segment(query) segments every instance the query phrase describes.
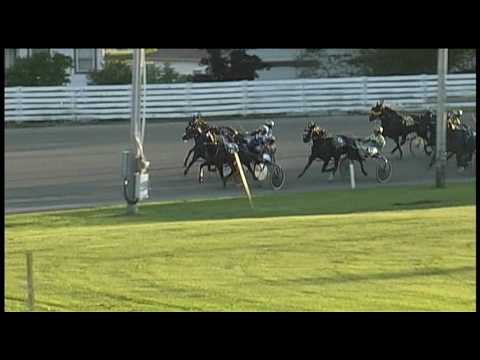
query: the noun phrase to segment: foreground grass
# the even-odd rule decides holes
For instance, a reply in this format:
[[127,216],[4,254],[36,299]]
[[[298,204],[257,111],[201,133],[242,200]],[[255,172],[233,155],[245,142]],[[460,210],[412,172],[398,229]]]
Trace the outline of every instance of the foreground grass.
[[250,209],[245,199],[142,205],[140,215],[133,218],[124,217],[124,208],[115,208],[6,216],[6,311],[24,311],[25,267],[24,250],[34,250],[37,310],[66,311],[179,311],[188,310],[223,311],[369,311],[436,310],[475,311],[475,184],[449,185],[447,189],[438,190],[427,187],[384,188],[256,197],[254,211]]

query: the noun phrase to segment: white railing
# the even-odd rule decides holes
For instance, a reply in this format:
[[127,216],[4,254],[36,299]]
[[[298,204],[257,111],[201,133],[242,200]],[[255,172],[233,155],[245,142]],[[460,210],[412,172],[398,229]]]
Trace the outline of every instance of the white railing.
[[[437,75],[411,76],[368,77],[290,80],[167,84],[147,85],[147,119],[162,118],[189,118],[194,111],[210,117],[216,116],[270,114],[304,114],[318,112],[368,111],[376,101],[382,99],[402,110],[421,110],[434,107],[437,100]],[[130,85],[63,87],[5,87],[5,121],[97,120],[106,119],[126,119],[130,117]],[[476,74],[456,74],[447,76],[447,84],[448,107],[476,108]]]

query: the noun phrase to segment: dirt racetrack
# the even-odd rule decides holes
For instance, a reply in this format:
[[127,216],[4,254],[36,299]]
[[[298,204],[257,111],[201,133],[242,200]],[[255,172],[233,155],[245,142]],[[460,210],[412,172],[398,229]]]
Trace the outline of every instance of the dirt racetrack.
[[[124,203],[120,170],[121,151],[129,148],[129,122],[88,125],[65,125],[42,127],[5,128],[5,212],[15,212],[103,205]],[[181,139],[186,122],[146,122],[145,151],[147,159],[151,161],[151,201],[182,200],[217,197],[238,196],[242,190],[232,182],[224,190],[217,173],[207,173],[205,184],[199,185],[196,179],[198,166],[194,165],[187,176],[183,176],[183,160],[193,142],[183,143]],[[305,165],[311,147],[301,141],[302,133],[308,120],[314,120],[332,133],[362,136],[368,135],[373,124],[368,122],[367,116],[351,115],[337,115],[339,116],[270,118],[276,122],[274,133],[278,142],[277,162],[286,170],[287,182],[284,191],[309,191],[349,187],[340,178],[339,173],[332,182],[328,182],[328,174],[321,174],[321,162],[314,163],[302,179],[296,178]],[[405,157],[399,161],[398,155],[390,156],[393,167],[392,181],[386,185],[376,183],[374,161],[367,161],[366,169],[370,176],[364,177],[357,168],[356,183],[359,188],[367,186],[387,186],[418,183],[434,183],[435,169],[427,169],[428,158],[424,155],[419,158],[413,158],[406,143],[403,148]],[[231,120],[209,119],[210,123],[218,125],[224,124],[245,130],[252,130],[268,119],[238,119]],[[447,165],[447,181],[461,181],[472,178],[476,175],[472,169],[468,169],[462,174],[457,174],[455,161],[453,157]],[[254,185],[250,178],[253,195],[273,191],[268,185]],[[387,138],[386,155],[393,147],[393,142]],[[471,114],[465,114],[466,123],[471,124]]]

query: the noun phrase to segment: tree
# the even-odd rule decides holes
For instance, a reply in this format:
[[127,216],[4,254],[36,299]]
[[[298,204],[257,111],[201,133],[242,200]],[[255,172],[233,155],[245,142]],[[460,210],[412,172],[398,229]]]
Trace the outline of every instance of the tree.
[[72,59],[71,57],[56,53],[52,56],[48,53],[38,53],[26,58],[18,58],[13,66],[8,69],[6,73],[6,86],[60,86],[70,82],[69,75],[69,70],[72,66]]
[[[99,85],[130,84],[132,81],[132,71],[131,66],[124,61],[109,58],[105,63],[104,68],[90,73],[89,77],[94,85]],[[146,78],[147,84],[170,83],[185,82],[189,80],[190,77],[179,74],[169,63],[165,63],[162,67],[158,67],[154,64],[147,64],[146,66],[147,80]]]
[[246,53],[246,49],[207,49],[208,56],[201,59],[200,64],[207,66],[207,77],[203,77],[204,80],[217,81],[253,80],[258,77],[257,71],[266,68],[271,68],[256,55],[249,55]]
[[[351,63],[361,67],[370,75],[384,76],[393,75],[435,74],[437,73],[437,59],[438,49],[364,49],[359,56],[351,60]],[[468,58],[472,59],[475,54],[475,50],[471,49],[449,49],[449,71],[470,71],[475,68],[468,69],[473,66],[469,64]]]
[[[229,69],[228,61],[227,57],[222,55],[222,49],[207,49],[208,56],[200,60],[200,65],[207,65],[207,72],[210,76],[213,81],[224,81],[228,77]],[[228,51],[230,49],[223,49],[224,51]]]
[[227,78],[232,81],[237,80],[253,80],[258,78],[257,71],[265,68],[269,68],[269,66],[263,62],[258,56],[254,55],[250,55],[246,54],[246,49],[235,49],[230,52],[230,64],[229,73]]
[[117,60],[106,59],[103,69],[91,72],[88,76],[92,83],[96,85],[109,85],[124,84],[128,84],[132,82],[132,71],[130,66],[123,61]]

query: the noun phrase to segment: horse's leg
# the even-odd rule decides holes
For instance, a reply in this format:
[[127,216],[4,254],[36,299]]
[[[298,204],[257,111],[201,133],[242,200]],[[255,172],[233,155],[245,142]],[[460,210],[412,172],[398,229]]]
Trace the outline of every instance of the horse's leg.
[[246,167],[247,165],[247,168],[255,181],[259,181],[255,174],[253,169],[251,167],[251,162],[247,162]]
[[195,149],[195,146],[191,148],[187,154],[187,155],[184,161],[184,167],[188,166],[187,165],[188,160],[191,154]]
[[[223,168],[223,164],[219,165],[221,166],[217,166],[217,168],[219,172],[219,174],[223,184],[223,188],[226,188],[226,181],[227,181],[225,177],[224,178]],[[232,170],[232,175],[233,173],[233,168]]]
[[301,178],[309,167],[310,167],[314,160],[315,160],[316,156],[315,157],[312,153],[309,157],[308,161],[305,167],[302,172],[298,175],[298,178]]
[[198,180],[201,185],[204,181],[203,176],[203,169],[206,165],[207,167],[207,162],[205,162],[201,164],[199,168],[199,171]]
[[394,139],[394,141],[396,145],[396,146],[391,152],[392,156],[396,150],[397,151],[400,147],[398,140],[397,138],[395,141]]
[[338,169],[340,157],[339,155],[338,155],[334,157],[334,161],[333,176],[334,177]]
[[357,159],[359,161],[362,173],[365,175],[363,176],[368,176],[368,174],[365,170],[363,164],[364,160],[362,160],[362,159],[359,155]]
[[428,145],[426,143],[425,142],[424,146],[424,150],[425,154],[429,155],[432,153],[427,150]]
[[399,137],[394,141],[396,144],[396,146],[391,152],[392,155],[396,150],[399,150],[400,154],[400,159],[402,159],[403,155],[403,153],[401,149],[401,144],[400,146],[399,140],[400,138]]
[[324,160],[323,165],[321,170],[322,174],[324,172],[331,172],[333,169],[333,167],[329,169],[326,169],[326,168],[330,161],[330,159],[329,159],[325,161]]
[[324,162],[324,164],[322,168],[322,172],[330,172],[330,175],[328,181],[333,181],[337,168],[338,168],[339,158],[340,157],[336,156],[334,158],[334,163],[329,169],[325,169],[327,164],[329,163],[331,159],[330,159],[326,162]]
[[184,176],[186,176],[190,168],[196,160],[200,157],[198,153],[195,152],[193,157],[191,161],[188,165],[186,169],[184,171]]
[[403,152],[401,146],[402,145],[398,145],[398,147],[400,154],[400,161],[403,157]]
[[435,162],[436,160],[436,154],[435,151],[432,155],[432,158],[430,162],[428,167],[431,168]]

